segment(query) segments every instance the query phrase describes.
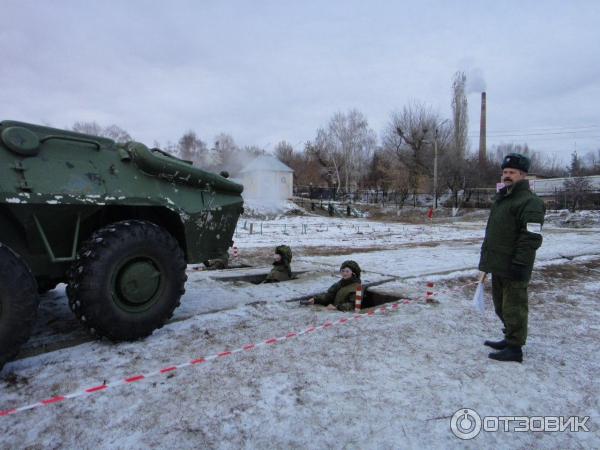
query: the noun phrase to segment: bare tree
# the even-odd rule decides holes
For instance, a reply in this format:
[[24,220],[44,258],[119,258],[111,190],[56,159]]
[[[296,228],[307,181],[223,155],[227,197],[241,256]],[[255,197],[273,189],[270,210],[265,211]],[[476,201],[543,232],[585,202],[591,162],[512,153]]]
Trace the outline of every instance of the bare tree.
[[468,106],[466,92],[466,76],[464,72],[455,72],[452,88],[453,136],[453,144],[455,156],[464,160],[467,151],[468,135]]
[[296,159],[296,155],[293,146],[285,140],[279,142],[275,147],[274,152],[275,156],[281,161],[289,166],[294,163]]
[[585,154],[583,158],[585,166],[588,171],[590,175],[596,175],[600,174],[600,148],[595,151],[591,151]]
[[387,149],[383,149],[377,153],[375,159],[376,167],[376,173],[379,179],[381,188],[390,190],[394,192],[400,208],[402,208],[411,191],[411,187],[408,168],[397,156],[393,150]]
[[103,129],[98,123],[94,121],[90,122],[81,121],[77,121],[72,125],[72,130],[76,132],[96,136],[102,136]]
[[205,164],[208,151],[206,144],[200,139],[199,139],[194,131],[190,130],[181,137],[178,142],[178,153],[181,158],[188,161],[191,161],[196,164],[201,166]]
[[361,178],[368,172],[370,159],[376,146],[376,134],[369,126],[367,120],[363,114],[356,110],[351,110],[346,113],[337,112],[331,119],[326,129],[319,129],[315,140],[314,149],[319,159],[329,168],[335,179],[338,190],[343,186],[347,193],[352,188],[356,188]]
[[[467,174],[468,168],[466,160],[468,137],[468,107],[466,93],[466,76],[464,72],[457,72],[454,76],[452,87],[452,125],[450,130],[446,127],[439,127],[437,132],[439,146],[442,150],[439,165],[441,178],[445,182],[437,185],[444,186],[451,191],[453,207],[457,208],[461,205],[460,192],[465,192],[468,178]],[[438,197],[441,192],[435,193]]]
[[266,154],[266,151],[262,148],[255,145],[249,145],[251,146],[246,146],[242,149],[242,153],[249,155],[253,158]]
[[591,181],[587,178],[583,177],[572,177],[565,180],[563,184],[568,204],[568,207],[570,211],[574,212],[582,207],[582,204],[585,197],[592,189]]
[[119,143],[123,143],[132,141],[132,137],[125,130],[114,124],[106,127],[103,127],[94,121],[90,122],[78,121],[72,125],[72,130],[76,132],[90,135],[109,138]]
[[103,132],[103,136],[107,137],[114,140],[116,142],[121,143],[125,143],[133,140],[131,136],[130,136],[128,132],[118,126],[113,124],[108,126],[104,128]]
[[229,166],[235,157],[235,155],[239,153],[239,149],[231,135],[226,133],[219,133],[214,140],[214,145],[210,152],[211,156],[211,163],[213,167],[222,168]]
[[329,180],[328,181],[339,189],[341,185],[341,176],[340,174],[343,163],[343,154],[336,147],[329,144],[329,138],[327,132],[322,128],[317,130],[317,134],[313,145],[311,151],[315,158],[320,162],[322,166],[326,168]]
[[439,122],[439,116],[428,107],[421,103],[413,102],[403,108],[402,112],[394,112],[383,134],[383,147],[394,152],[399,160],[407,167],[410,187],[414,195],[419,189],[420,185],[423,181],[423,177],[431,175],[432,171],[433,154],[432,137]]

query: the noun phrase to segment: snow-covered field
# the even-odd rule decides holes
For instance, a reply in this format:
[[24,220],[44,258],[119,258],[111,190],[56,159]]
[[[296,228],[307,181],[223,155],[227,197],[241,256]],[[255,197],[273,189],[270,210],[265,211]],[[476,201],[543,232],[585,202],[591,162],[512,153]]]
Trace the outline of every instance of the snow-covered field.
[[[485,314],[479,315],[469,306],[485,222],[456,220],[418,225],[308,216],[262,221],[241,219],[235,238],[242,260],[255,268],[211,272],[190,270],[185,297],[171,322],[144,341],[117,345],[89,339],[70,315],[61,287],[45,295],[35,333],[18,360],[7,365],[0,376],[0,412],[77,391],[227,351],[235,353],[98,392],[0,418],[0,448],[461,448],[599,448],[600,359],[597,350],[600,334],[598,303],[600,264],[599,228],[565,229],[554,223],[545,228],[545,241],[538,254],[530,296],[530,333],[523,364],[492,362],[482,340],[500,337],[500,326],[488,304]],[[336,278],[339,265],[344,259],[356,259],[364,270],[363,281],[375,284],[371,291],[415,300],[394,311],[354,320],[351,315],[312,307],[301,307],[293,300],[324,291]],[[472,441],[461,441],[450,431],[450,418],[460,408],[472,408],[482,416],[589,416],[587,432],[482,432]],[[229,278],[266,273],[273,247],[286,242],[294,248],[294,270],[301,273],[295,281],[272,285],[256,285]],[[302,331],[330,321],[334,325],[242,351],[243,346]],[[428,281],[435,281],[436,303],[426,303],[423,299]]]

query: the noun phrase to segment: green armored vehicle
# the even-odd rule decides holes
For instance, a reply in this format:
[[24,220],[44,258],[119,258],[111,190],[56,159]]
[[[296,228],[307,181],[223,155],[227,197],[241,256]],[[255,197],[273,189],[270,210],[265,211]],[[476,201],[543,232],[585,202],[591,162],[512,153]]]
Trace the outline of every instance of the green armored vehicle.
[[137,339],[148,335],[165,323],[179,304],[186,279],[186,265],[220,257],[230,246],[239,215],[243,212],[242,186],[227,179],[227,174],[218,175],[197,168],[158,149],[149,149],[141,143],[118,144],[110,139],[12,121],[2,121],[0,125],[0,367],[17,353],[19,348],[29,337],[38,305],[38,293],[54,288],[58,282],[66,282],[70,307],[82,324],[95,335],[116,341]]

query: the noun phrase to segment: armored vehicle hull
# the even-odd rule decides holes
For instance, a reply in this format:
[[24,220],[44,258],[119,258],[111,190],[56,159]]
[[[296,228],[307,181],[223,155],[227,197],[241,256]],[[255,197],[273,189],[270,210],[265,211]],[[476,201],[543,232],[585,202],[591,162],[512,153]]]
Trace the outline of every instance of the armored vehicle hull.
[[[232,245],[232,238],[243,204],[241,194],[243,187],[222,176],[199,169],[158,149],[150,149],[139,143],[118,144],[108,139],[14,121],[2,121],[0,125],[0,245],[0,266],[13,268],[4,270],[26,278],[40,292],[53,288],[58,282],[66,282],[70,306],[82,323],[94,334],[115,340],[136,339],[150,334],[170,317],[184,291],[185,265],[219,257]],[[33,307],[22,308],[25,312],[17,314],[14,303],[3,299],[0,308],[0,366],[15,353],[15,349],[23,339],[6,339],[21,327],[30,328]]]

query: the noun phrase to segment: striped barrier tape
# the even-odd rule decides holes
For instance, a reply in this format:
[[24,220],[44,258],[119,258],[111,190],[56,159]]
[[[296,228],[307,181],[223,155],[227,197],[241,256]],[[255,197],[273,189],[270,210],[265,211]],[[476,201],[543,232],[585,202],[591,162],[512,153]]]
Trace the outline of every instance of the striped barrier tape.
[[354,314],[349,317],[343,317],[334,321],[328,321],[318,326],[313,326],[301,331],[288,333],[283,336],[272,338],[256,343],[244,345],[236,349],[222,351],[212,355],[197,358],[177,364],[169,365],[161,369],[141,374],[132,375],[122,379],[104,383],[63,395],[57,395],[28,405],[0,411],[0,418],[31,410],[60,403],[77,398],[85,397],[126,385],[131,385],[144,380],[177,371],[188,367],[199,366],[209,362],[226,358],[241,353],[254,350],[261,347],[267,346],[326,329],[339,325],[343,325],[358,321],[364,318],[397,310],[401,304],[409,304],[416,301],[409,299],[400,299],[397,303],[381,306],[364,314]]
[[[89,396],[96,393],[106,391],[120,386],[129,385],[151,378],[173,372],[182,369],[199,365],[256,349],[264,346],[268,346],[318,331],[327,329],[337,325],[343,325],[358,321],[364,317],[371,317],[377,314],[384,314],[390,311],[396,311],[403,304],[418,303],[417,299],[403,298],[394,303],[385,305],[361,314],[356,313],[349,317],[344,317],[334,321],[327,321],[319,326],[312,326],[304,330],[296,332],[291,332],[283,336],[272,338],[256,343],[244,345],[236,349],[223,351],[212,355],[197,358],[177,364],[167,366],[161,369],[141,374],[129,376],[125,378],[101,384],[67,394],[53,396],[43,400],[20,407],[4,410],[0,410],[0,417],[4,417],[30,410],[59,403],[76,398]],[[448,292],[460,289],[479,282],[475,281],[453,288],[444,289],[438,292]],[[433,288],[433,283],[429,282],[427,288]],[[362,285],[360,290],[362,302]]]

